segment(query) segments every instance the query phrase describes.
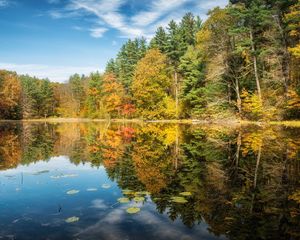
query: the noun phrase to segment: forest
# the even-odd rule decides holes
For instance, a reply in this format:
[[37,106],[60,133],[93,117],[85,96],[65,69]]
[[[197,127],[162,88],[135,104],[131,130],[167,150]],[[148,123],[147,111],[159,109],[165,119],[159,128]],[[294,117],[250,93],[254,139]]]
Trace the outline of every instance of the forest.
[[240,119],[253,121],[290,120],[300,119],[300,0],[231,0],[226,9],[216,8],[209,11],[207,20],[203,21],[189,12],[178,22],[172,20],[166,28],[159,27],[151,41],[141,38],[128,40],[121,48],[115,58],[108,61],[104,73],[92,73],[88,76],[73,74],[66,83],[54,83],[47,79],[41,79],[0,69],[0,119],[32,119],[54,117],[150,119],[200,119],[204,120],[227,119]]

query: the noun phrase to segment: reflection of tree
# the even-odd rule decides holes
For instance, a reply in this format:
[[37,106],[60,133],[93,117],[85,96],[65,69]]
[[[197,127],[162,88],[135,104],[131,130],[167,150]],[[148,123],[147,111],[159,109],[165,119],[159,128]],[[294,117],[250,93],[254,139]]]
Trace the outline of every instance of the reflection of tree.
[[[52,156],[68,155],[74,164],[89,162],[94,166],[104,165],[108,175],[112,180],[116,181],[121,189],[130,189],[134,191],[149,191],[159,213],[166,213],[171,220],[180,219],[187,227],[192,227],[199,222],[204,221],[208,224],[210,232],[216,235],[224,235],[231,239],[298,239],[300,235],[300,212],[299,208],[300,200],[300,167],[299,156],[300,152],[299,129],[282,129],[278,127],[240,127],[236,129],[231,129],[219,126],[180,126],[164,124],[145,124],[141,126],[133,126],[129,124],[83,123],[70,123],[54,125],[50,124],[25,124],[5,126],[0,126],[0,161],[1,169],[15,167],[20,163],[27,163],[48,159]],[[191,192],[192,196],[186,197],[187,203],[180,204],[170,201],[171,197],[178,196],[182,192]]]
[[5,169],[15,167],[20,163],[21,159],[22,152],[20,138],[20,130],[18,126],[7,126],[0,125],[0,169]]
[[25,123],[23,127],[23,133],[22,144],[23,150],[22,159],[22,163],[27,164],[37,161],[42,160],[48,160],[53,154],[53,149],[56,136],[55,126],[50,124],[27,124]]
[[[133,147],[132,156],[137,175],[139,179],[146,187],[146,189],[152,193],[157,193],[167,185],[169,180],[169,173],[172,168],[172,157],[170,143],[172,143],[172,137],[167,133],[159,126],[155,125],[147,125],[139,129],[136,136],[136,141]],[[169,137],[170,139],[166,139]]]

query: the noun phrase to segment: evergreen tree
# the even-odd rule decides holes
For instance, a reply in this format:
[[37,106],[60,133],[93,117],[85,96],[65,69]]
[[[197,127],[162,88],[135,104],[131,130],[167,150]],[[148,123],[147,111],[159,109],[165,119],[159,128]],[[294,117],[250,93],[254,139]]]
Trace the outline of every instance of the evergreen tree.
[[154,37],[151,41],[150,44],[150,48],[156,48],[160,50],[161,52],[165,54],[167,50],[167,35],[163,27],[159,27],[156,32]]

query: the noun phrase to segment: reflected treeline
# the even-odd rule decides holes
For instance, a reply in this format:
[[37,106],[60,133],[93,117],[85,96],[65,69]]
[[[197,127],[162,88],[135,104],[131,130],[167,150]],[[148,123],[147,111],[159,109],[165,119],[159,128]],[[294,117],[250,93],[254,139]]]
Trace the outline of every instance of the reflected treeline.
[[[276,127],[251,127],[229,128],[222,126],[212,126],[157,124],[145,124],[141,125],[127,124],[84,123],[46,124],[24,124],[0,125],[0,170],[13,168],[21,164],[27,164],[42,160],[47,160],[51,157],[63,155],[69,156],[71,162],[75,164],[90,162],[94,167],[104,166],[110,178],[118,183],[120,188],[136,191],[148,191],[159,212],[168,214],[170,220],[180,219],[186,226],[191,227],[200,222],[206,221],[211,232],[218,236],[223,235],[231,239],[300,239],[300,129]],[[183,192],[190,192],[191,196],[186,197],[187,202],[181,204],[170,201],[171,197],[178,196]]]

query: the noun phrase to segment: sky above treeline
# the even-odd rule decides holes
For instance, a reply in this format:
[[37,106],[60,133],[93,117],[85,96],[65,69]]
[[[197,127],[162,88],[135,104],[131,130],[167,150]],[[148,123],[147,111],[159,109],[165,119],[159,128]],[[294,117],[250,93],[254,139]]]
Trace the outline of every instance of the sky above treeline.
[[178,22],[186,12],[191,12],[205,20],[207,11],[217,6],[223,7],[228,4],[228,0],[0,0],[0,69],[5,69],[15,71],[20,74],[27,74],[41,78],[48,78],[52,81],[65,82],[72,73],[88,74],[93,71],[103,71],[108,60],[115,57],[122,44],[130,38],[140,37],[151,38],[159,26],[165,27],[172,18]]

